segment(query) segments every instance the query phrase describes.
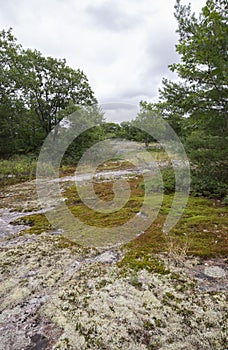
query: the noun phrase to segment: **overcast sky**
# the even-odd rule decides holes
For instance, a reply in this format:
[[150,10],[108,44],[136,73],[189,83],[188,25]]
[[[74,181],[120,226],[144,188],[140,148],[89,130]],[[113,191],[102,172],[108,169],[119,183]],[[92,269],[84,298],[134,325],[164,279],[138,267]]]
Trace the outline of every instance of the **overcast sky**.
[[[84,71],[99,103],[116,102],[129,103],[137,106],[140,100],[156,101],[158,96],[158,89],[161,84],[162,77],[175,78],[168,70],[168,64],[178,61],[175,51],[175,44],[178,40],[176,32],[177,24],[173,15],[175,0],[56,0],[0,0],[0,19],[1,29],[13,28],[13,33],[25,48],[37,49],[44,54],[58,58],[66,58],[68,65],[75,69],[79,68]],[[197,12],[204,5],[206,0],[192,0],[192,9]],[[130,119],[126,116],[120,117],[112,115],[113,122],[122,119]],[[182,3],[187,4],[188,0],[182,0]]]

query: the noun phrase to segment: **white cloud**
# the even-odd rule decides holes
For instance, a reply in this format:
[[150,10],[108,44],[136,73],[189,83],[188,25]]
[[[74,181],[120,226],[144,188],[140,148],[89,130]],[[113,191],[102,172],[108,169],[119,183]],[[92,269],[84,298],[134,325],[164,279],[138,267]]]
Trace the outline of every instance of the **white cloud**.
[[[153,0],[93,0],[48,0],[20,0],[0,0],[0,21],[3,30],[13,26],[13,33],[24,46],[39,50],[45,55],[49,55],[60,58],[66,58],[68,64],[72,67],[82,69],[87,76],[96,96],[100,102],[111,101],[120,101],[136,104],[141,100],[155,100],[162,77],[170,75],[167,65],[177,60],[174,46],[177,41],[175,30],[177,26],[176,21],[173,15],[175,0],[161,0],[157,3]],[[192,9],[197,10],[205,4],[204,0],[194,0]]]

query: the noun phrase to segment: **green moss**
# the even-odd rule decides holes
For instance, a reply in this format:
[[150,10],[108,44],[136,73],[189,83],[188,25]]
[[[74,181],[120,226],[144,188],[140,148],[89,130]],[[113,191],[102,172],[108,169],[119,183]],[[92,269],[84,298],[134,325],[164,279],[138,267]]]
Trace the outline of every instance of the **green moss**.
[[34,214],[36,215],[31,215],[20,218],[14,221],[13,224],[18,225],[25,225],[32,226],[29,228],[24,230],[19,234],[26,234],[24,233],[35,234],[39,234],[46,231],[50,231],[52,228],[51,224],[49,222],[45,216],[44,214]]
[[[76,249],[78,251],[82,249],[77,243],[71,240],[70,240],[64,236],[59,236],[57,241],[55,243],[55,247],[61,249],[66,249],[64,248],[71,249]],[[83,250],[85,253],[88,249],[83,248]]]
[[187,308],[182,308],[177,310],[177,314],[181,315],[182,316],[184,317],[182,318],[187,318],[192,316],[193,314],[194,316],[194,311],[186,309]]
[[179,280],[180,278],[180,274],[176,273],[171,273],[170,276],[171,280]]
[[[154,254],[162,252],[173,253],[182,257],[189,255],[204,257],[224,256],[228,254],[228,239],[227,235],[228,227],[228,208],[224,206],[219,201],[202,198],[189,197],[188,203],[184,212],[181,218],[177,224],[168,235],[164,235],[162,230],[166,217],[169,212],[173,199],[173,195],[164,195],[162,205],[157,219],[142,234],[123,246],[126,255],[122,264],[137,270],[145,268],[152,271],[163,271],[163,267],[156,264],[153,260]],[[131,194],[129,200],[121,210],[110,214],[96,212],[86,206],[81,200],[76,190],[75,186],[66,189],[64,193],[69,210],[80,220],[90,226],[90,230],[88,234],[99,234],[101,227],[116,227],[125,223],[130,219],[134,217],[136,213],[140,211],[143,201],[145,206],[150,206],[152,201],[154,209],[159,206],[159,197],[155,194],[149,196],[144,200],[144,192],[140,185],[142,178],[136,179],[129,179]],[[21,218],[15,221],[15,224],[24,224],[32,226],[28,229],[22,232],[38,234],[42,232],[51,230],[52,228],[45,215],[38,214]],[[105,201],[113,200],[113,182],[103,182],[101,183],[94,183],[94,189],[98,196]],[[71,234],[67,236],[74,238],[74,234],[78,227],[71,227]],[[68,247],[70,243],[66,241],[62,243],[62,247]],[[59,215],[57,212],[52,215]],[[87,234],[88,231],[82,233]],[[172,248],[170,244],[172,241]]]
[[143,325],[144,329],[149,331],[154,329],[155,328],[153,324],[152,323],[148,321],[144,321]]
[[[105,213],[96,212],[86,206],[81,200],[76,190],[76,187],[74,186],[70,188],[65,191],[64,196],[67,198],[66,203],[68,207],[72,214],[88,225],[92,226],[101,227],[113,227],[121,225],[125,223],[135,216],[135,213],[139,212],[143,201],[143,191],[138,188],[138,182],[134,179],[128,180],[131,190],[131,196],[129,200],[126,205],[117,212],[105,214]],[[114,196],[113,189],[113,182],[103,182],[101,183],[94,183],[94,190],[97,195],[100,199],[104,201],[108,201],[113,200]]]
[[[181,219],[173,230],[166,237],[162,231],[165,218],[169,211],[172,204],[173,195],[164,195],[163,203],[158,217],[148,229],[142,234],[123,248],[130,252],[133,251],[142,255],[149,255],[161,252],[169,251],[169,243],[171,238],[178,247],[179,252],[187,247],[186,254],[204,257],[222,255],[227,254],[227,223],[227,210],[218,202],[202,198],[189,197],[188,204]],[[88,223],[100,227],[102,226],[109,227],[121,225],[135,215],[140,209],[143,198],[143,192],[139,187],[140,180],[132,180],[131,185],[132,195],[126,206],[121,210],[116,213],[109,215],[102,214],[91,211],[78,201],[76,191],[74,195],[74,205],[71,206],[72,213]],[[110,199],[112,188],[110,183],[97,184],[97,193],[104,199]],[[142,268],[149,262],[144,258],[142,262],[138,261],[136,265]],[[157,199],[156,195],[153,195],[153,206],[159,205]],[[145,205],[150,204],[151,198],[147,197],[145,201]]]
[[96,289],[102,289],[103,288],[111,282],[107,281],[109,280],[103,279],[100,281],[95,285]]
[[188,254],[204,257],[219,256],[226,256],[228,253],[228,239],[227,235],[228,225],[227,226],[228,218],[228,211],[218,202],[211,200],[190,197],[188,205],[182,217],[174,229],[172,230],[171,235],[176,239],[177,243],[188,245]]
[[162,320],[155,317],[153,317],[156,327],[161,328],[165,328],[166,326],[164,322]]
[[[209,219],[205,216],[201,215],[197,215],[197,216],[190,217],[186,219],[186,222],[191,225],[192,224],[196,224],[204,222],[207,222],[208,220]],[[210,219],[211,221],[211,218]]]
[[163,298],[163,304],[166,304],[169,305],[171,301],[172,302],[179,303],[183,300],[177,297],[173,294],[170,292],[166,292]]
[[129,268],[137,272],[144,269],[149,271],[150,272],[161,274],[169,274],[170,272],[165,266],[163,262],[149,255],[142,254],[144,253],[129,251],[125,256],[118,264],[118,266],[124,269]]
[[130,281],[131,285],[141,290],[142,286],[142,283],[139,281],[137,273],[133,272],[135,273],[131,276]]
[[172,300],[175,300],[175,296],[171,293],[170,292],[166,292],[165,294],[165,298]]
[[[165,218],[171,206],[173,197],[170,195],[165,195],[160,213],[158,217],[148,229],[134,240],[124,246],[127,252],[126,257],[122,262],[136,270],[144,268],[148,265],[148,269],[152,268],[148,257],[153,257],[155,253],[165,252],[178,255],[180,259],[184,259],[188,255],[200,256],[204,258],[218,256],[225,256],[228,254],[227,219],[227,209],[218,202],[202,198],[189,197],[188,204],[181,219],[167,236],[163,234],[162,230]],[[169,243],[172,242],[172,249]],[[173,276],[173,278],[178,278],[178,276]]]

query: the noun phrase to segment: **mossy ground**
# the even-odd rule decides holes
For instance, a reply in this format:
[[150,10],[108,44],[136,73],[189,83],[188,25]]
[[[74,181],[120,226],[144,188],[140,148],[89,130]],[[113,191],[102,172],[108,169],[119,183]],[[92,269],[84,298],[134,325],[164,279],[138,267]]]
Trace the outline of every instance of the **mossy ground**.
[[[16,222],[30,224],[30,228],[22,232],[20,236],[13,236],[0,242],[1,276],[2,283],[0,293],[1,314],[0,341],[2,348],[16,350],[38,348],[39,342],[34,344],[33,340],[42,336],[50,348],[62,350],[97,350],[101,349],[142,350],[153,349],[170,350],[193,349],[226,349],[226,330],[227,308],[225,293],[216,288],[214,293],[199,291],[197,281],[192,279],[186,267],[201,259],[188,259],[188,255],[195,255],[204,257],[225,255],[227,251],[227,208],[217,201],[190,197],[187,208],[178,224],[167,236],[162,233],[163,224],[172,202],[172,195],[165,195],[158,217],[150,227],[142,234],[121,247],[123,253],[117,248],[112,248],[111,252],[116,252],[119,259],[118,264],[101,262],[98,258],[104,252],[97,249],[85,249],[63,235],[57,234],[56,228],[52,227],[44,215],[39,214],[22,217]],[[94,225],[94,230],[99,231],[102,225],[110,227],[123,223],[140,211],[144,195],[140,178],[136,179],[130,178],[131,196],[124,209],[112,215],[92,212],[82,203],[74,187],[69,188],[67,184],[63,184],[64,194],[69,209],[82,220]],[[109,202],[113,197],[112,182],[94,183],[95,192],[102,199]],[[14,187],[21,195],[13,209],[21,207],[31,191],[30,185],[26,194],[24,187]],[[176,265],[169,257],[170,253],[176,258],[187,257],[186,266]],[[5,207],[10,208],[16,198],[6,196]],[[152,198],[154,204],[158,203],[157,198]],[[220,280],[215,278],[216,287]]]
[[[177,224],[167,236],[162,231],[163,225],[172,203],[173,195],[164,195],[163,202],[158,216],[151,226],[142,234],[121,248],[125,251],[125,257],[121,264],[126,264],[135,269],[143,268],[163,270],[160,265],[155,263],[151,256],[157,253],[165,252],[182,255],[188,255],[204,257],[203,258],[228,255],[228,238],[227,234],[228,222],[228,211],[226,206],[222,205],[220,201],[209,199],[193,197],[190,196],[185,210],[183,215]],[[74,186],[66,188],[64,195],[66,198],[66,203],[71,212],[83,222],[92,226],[99,232],[99,227],[115,227],[123,224],[136,215],[140,210],[144,197],[144,192],[140,185],[142,177],[129,179],[131,195],[125,206],[120,210],[111,214],[96,212],[86,206],[81,200]],[[29,233],[36,234],[53,229],[44,214],[37,214],[18,219],[15,223],[22,223],[32,226],[24,232]],[[94,189],[99,198],[105,201],[109,201],[113,199],[114,195],[113,190],[113,182],[98,182],[94,183]],[[156,195],[153,195],[153,203],[156,203]],[[146,200],[150,202],[150,196]]]

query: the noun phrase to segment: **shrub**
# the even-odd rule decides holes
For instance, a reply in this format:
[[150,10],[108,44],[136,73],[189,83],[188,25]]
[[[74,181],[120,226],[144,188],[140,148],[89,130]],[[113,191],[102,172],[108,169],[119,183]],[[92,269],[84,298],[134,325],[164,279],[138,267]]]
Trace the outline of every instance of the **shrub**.
[[[141,183],[140,187],[145,190],[145,188],[146,188],[148,192],[162,192],[165,194],[170,194],[175,192],[175,187],[176,183],[174,169],[170,166],[167,167],[161,170],[162,180],[162,182],[160,176],[156,175],[150,180],[145,183],[145,182]],[[188,182],[186,180],[185,171],[187,171],[183,168],[179,168],[178,171],[178,177],[181,181],[178,185],[178,190],[182,190],[184,191],[186,190],[188,186]]]
[[226,195],[223,201],[223,204],[227,206],[228,206],[228,195]]
[[30,157],[23,156],[21,157],[15,157],[8,160],[0,160],[0,184],[5,184],[9,182],[17,182],[23,180],[31,179],[35,177],[36,171],[36,163],[37,163],[34,157]]
[[193,195],[212,197],[217,197],[221,198],[225,197],[228,192],[228,159],[227,138],[209,135],[202,132],[195,132],[187,139],[186,148],[187,152],[192,164],[191,174],[192,182],[191,188]]

